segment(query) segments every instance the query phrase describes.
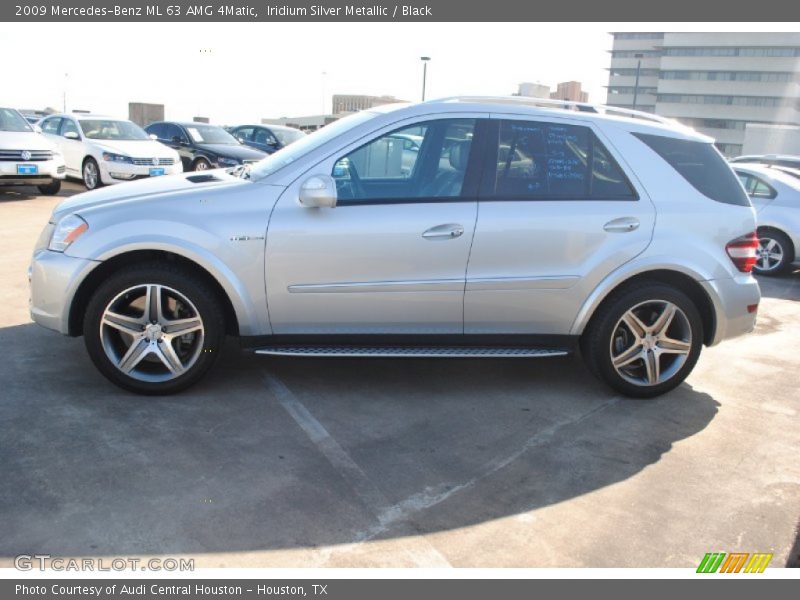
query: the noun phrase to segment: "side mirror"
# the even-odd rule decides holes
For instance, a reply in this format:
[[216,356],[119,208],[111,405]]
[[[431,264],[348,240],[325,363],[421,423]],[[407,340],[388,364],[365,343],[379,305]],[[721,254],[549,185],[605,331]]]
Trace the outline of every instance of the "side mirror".
[[173,136],[171,139],[171,143],[177,145],[183,145],[182,140],[180,136]]
[[149,137],[150,139],[155,141],[158,140],[158,136],[155,134],[149,134]]
[[34,132],[39,133],[43,133],[43,131],[41,127],[39,125],[35,124],[31,127],[33,127]]
[[312,208],[334,208],[337,203],[337,194],[336,185],[334,179],[327,175],[315,175],[304,181],[300,188],[299,195],[299,201],[302,206]]
[[77,132],[71,131],[69,131],[63,134],[66,139],[75,140],[79,140],[80,138]]

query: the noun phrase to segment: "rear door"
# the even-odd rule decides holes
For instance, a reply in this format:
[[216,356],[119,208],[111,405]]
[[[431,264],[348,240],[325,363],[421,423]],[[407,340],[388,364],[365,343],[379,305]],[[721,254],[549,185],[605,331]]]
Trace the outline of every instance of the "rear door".
[[479,195],[479,215],[468,267],[465,297],[465,333],[542,334],[567,335],[584,300],[604,277],[645,249],[651,240],[655,217],[654,206],[601,131],[585,121],[565,119],[535,120],[524,116],[506,115],[491,119],[491,143]]

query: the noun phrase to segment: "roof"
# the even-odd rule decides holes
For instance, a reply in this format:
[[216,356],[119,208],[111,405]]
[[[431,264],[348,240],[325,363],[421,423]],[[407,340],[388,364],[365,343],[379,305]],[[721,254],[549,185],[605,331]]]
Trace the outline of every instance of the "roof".
[[443,98],[414,104],[392,104],[366,109],[372,113],[407,112],[414,114],[424,114],[424,109],[445,109],[451,112],[467,111],[474,112],[508,112],[543,117],[559,116],[577,120],[594,121],[603,121],[633,132],[648,133],[708,142],[713,142],[712,138],[706,136],[674,120],[650,113],[618,107],[580,102],[517,96],[460,96]]

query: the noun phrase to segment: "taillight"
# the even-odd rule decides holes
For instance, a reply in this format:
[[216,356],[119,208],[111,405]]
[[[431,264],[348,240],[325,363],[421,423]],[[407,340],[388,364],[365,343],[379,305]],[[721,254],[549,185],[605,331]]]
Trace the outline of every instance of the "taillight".
[[759,246],[758,238],[755,232],[751,232],[730,241],[726,246],[727,253],[738,270],[742,272],[750,273],[757,260],[757,250]]

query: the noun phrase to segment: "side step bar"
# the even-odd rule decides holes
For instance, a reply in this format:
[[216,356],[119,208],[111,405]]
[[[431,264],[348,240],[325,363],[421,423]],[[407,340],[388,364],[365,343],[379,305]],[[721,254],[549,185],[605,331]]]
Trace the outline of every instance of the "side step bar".
[[343,345],[321,346],[301,346],[269,346],[255,349],[254,353],[264,355],[310,357],[338,357],[353,358],[357,357],[386,358],[492,358],[540,358],[564,356],[570,354],[569,350],[517,347],[441,346],[347,346]]

